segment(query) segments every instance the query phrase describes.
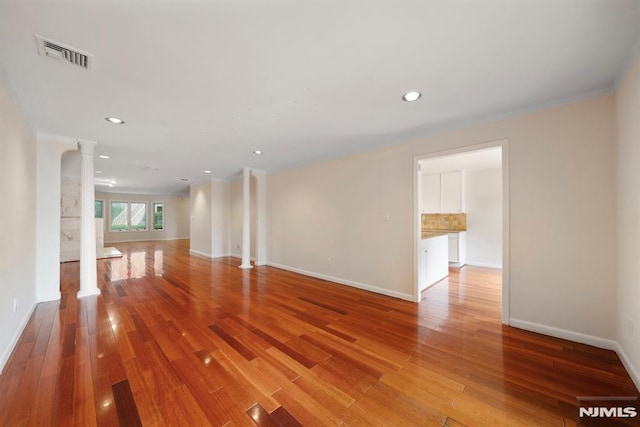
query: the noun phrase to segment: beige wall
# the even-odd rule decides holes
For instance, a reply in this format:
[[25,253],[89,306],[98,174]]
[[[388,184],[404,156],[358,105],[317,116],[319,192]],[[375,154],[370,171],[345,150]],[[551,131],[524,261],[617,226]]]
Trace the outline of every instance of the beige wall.
[[[105,230],[104,237],[105,245],[120,242],[154,240],[163,240],[186,239],[190,237],[189,224],[189,196],[151,195],[145,195],[113,193],[95,192],[95,200],[103,200],[105,203]],[[148,230],[144,231],[135,231],[109,232],[109,203],[112,201],[124,201],[147,202],[147,222]],[[158,231],[152,229],[152,217],[153,202],[160,202],[164,203],[164,230]]]
[[627,369],[631,372],[636,384],[640,389],[640,271],[637,263],[640,258],[640,98],[640,60],[637,60],[619,87],[615,98],[617,181],[617,235],[618,239],[617,254],[618,289],[617,298],[617,339],[626,360]]
[[[366,286],[405,298],[413,298],[414,242],[413,234],[414,206],[413,158],[417,156],[504,139],[509,140],[510,200],[510,303],[512,320],[532,328],[544,327],[550,332],[569,331],[574,339],[591,338],[610,340],[615,339],[615,284],[611,281],[615,271],[615,235],[609,227],[614,199],[613,122],[613,96],[609,95],[512,118],[430,136],[408,143],[271,174],[268,187],[269,238],[269,262]],[[385,212],[389,214],[389,221],[384,221]]]
[[[0,308],[0,369],[3,368],[25,324],[36,301],[36,138],[30,130],[26,121],[11,97],[5,84],[0,79],[0,191],[4,205],[0,212]],[[17,310],[14,314],[14,298],[17,303]]]

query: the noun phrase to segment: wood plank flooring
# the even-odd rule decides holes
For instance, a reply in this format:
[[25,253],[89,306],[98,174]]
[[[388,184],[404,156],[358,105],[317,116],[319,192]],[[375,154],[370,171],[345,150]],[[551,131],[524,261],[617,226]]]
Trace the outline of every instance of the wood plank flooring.
[[268,267],[240,270],[236,258],[209,259],[189,254],[187,241],[116,244],[125,257],[98,261],[100,296],[77,299],[79,263],[61,264],[62,300],[38,305],[0,379],[0,426],[60,426],[181,426],[416,425],[461,426],[576,425],[578,396],[635,396],[639,395],[615,353],[507,327],[500,324],[500,271],[473,267],[452,270],[449,277],[426,291],[419,305]]

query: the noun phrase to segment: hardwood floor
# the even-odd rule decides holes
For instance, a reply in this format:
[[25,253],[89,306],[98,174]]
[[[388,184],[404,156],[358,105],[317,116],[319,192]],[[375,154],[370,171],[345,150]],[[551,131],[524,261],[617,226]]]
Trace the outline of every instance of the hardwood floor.
[[452,271],[449,277],[426,291],[419,305],[268,267],[240,270],[232,257],[212,260],[188,254],[188,241],[116,244],[125,257],[98,261],[100,296],[77,299],[79,263],[62,264],[62,300],[38,305],[0,379],[0,425],[160,426],[249,425],[271,426],[322,425],[480,425],[503,426],[530,425],[576,425],[577,396],[638,396],[638,392],[614,352],[505,327],[500,322],[500,271],[470,267]]

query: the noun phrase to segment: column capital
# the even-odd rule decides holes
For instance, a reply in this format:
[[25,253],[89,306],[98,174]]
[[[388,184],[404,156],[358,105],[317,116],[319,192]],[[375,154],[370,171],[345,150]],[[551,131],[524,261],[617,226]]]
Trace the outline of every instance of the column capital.
[[97,146],[97,141],[86,140],[82,140],[78,139],[77,142],[80,148],[80,153],[85,154],[93,155],[95,151],[95,147]]

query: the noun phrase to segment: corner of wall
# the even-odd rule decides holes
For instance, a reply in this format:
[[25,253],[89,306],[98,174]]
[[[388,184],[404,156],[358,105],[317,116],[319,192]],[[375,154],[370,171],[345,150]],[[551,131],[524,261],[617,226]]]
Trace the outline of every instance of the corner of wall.
[[625,368],[636,386],[639,391],[640,389],[640,373],[633,364],[628,356],[620,344],[616,342],[616,352],[620,358]]
[[34,311],[38,303],[33,303],[29,310],[25,312],[24,316],[14,334],[10,340],[0,356],[0,374],[4,374],[4,369],[12,354]]
[[596,347],[616,351],[618,347],[617,342],[610,340],[594,336],[563,329],[553,327],[536,323],[513,318],[509,318],[509,325],[516,328],[525,330],[571,341],[593,346]]

